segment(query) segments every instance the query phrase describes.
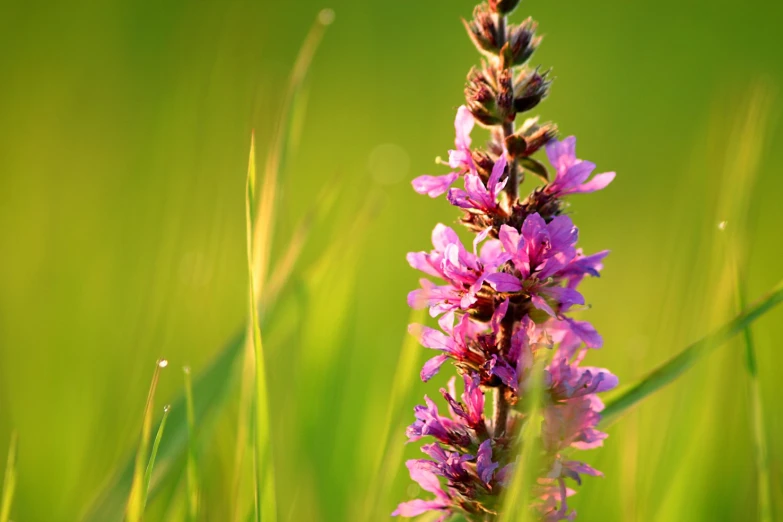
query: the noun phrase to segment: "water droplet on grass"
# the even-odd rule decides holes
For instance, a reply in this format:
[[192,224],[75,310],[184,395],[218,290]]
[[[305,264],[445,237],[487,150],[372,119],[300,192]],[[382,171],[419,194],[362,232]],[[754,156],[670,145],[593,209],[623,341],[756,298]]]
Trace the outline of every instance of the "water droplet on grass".
[[331,25],[334,21],[335,17],[335,12],[331,9],[327,8],[322,10],[321,10],[318,16],[318,19],[321,24],[325,26]]

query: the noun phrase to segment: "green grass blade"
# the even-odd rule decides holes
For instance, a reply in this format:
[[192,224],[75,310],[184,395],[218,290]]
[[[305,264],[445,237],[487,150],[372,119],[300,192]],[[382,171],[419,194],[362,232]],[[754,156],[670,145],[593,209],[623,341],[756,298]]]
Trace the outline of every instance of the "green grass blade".
[[145,476],[146,462],[148,461],[149,445],[153,413],[154,399],[161,369],[166,367],[168,363],[165,359],[160,359],[156,364],[148,394],[144,412],[141,434],[136,456],[131,488],[128,500],[126,518],[127,522],[138,522],[142,521],[146,500]]
[[[759,514],[758,518],[759,522],[769,522],[773,521],[771,501],[771,487],[769,463],[769,452],[765,429],[764,416],[754,341],[750,324],[743,329],[743,340],[745,345],[746,363],[750,393],[752,425],[757,473],[757,481]],[[738,296],[740,307],[744,308],[745,303],[744,292],[738,287]]]
[[0,502],[0,522],[9,522],[10,512],[14,496],[16,483],[17,472],[16,468],[17,452],[17,433],[13,432],[10,439],[7,461],[4,476],[2,495]]
[[144,490],[143,507],[146,507],[151,479],[158,451],[170,410],[170,406],[164,406],[164,412],[155,437],[144,477]]
[[[390,459],[390,450],[389,445],[392,427],[396,427],[401,405],[410,392],[417,374],[416,367],[421,352],[418,338],[413,335],[406,335],[402,345],[392,382],[393,384],[385,418],[382,426],[376,434],[378,451],[372,464],[371,473],[371,481],[365,501],[363,520],[371,520],[382,515],[376,512],[379,497],[383,491],[388,491],[390,481],[395,475],[394,471],[398,466],[402,456],[402,452],[395,452],[397,459]],[[409,324],[422,323],[425,317],[425,309],[410,311]]]
[[624,412],[645,398],[669,384],[682,374],[700,359],[709,353],[715,348],[735,335],[740,333],[754,321],[783,301],[783,283],[779,283],[770,293],[758,300],[755,304],[728,323],[711,334],[694,343],[644,378],[638,382],[622,390],[609,401],[602,415],[601,425],[605,426],[612,423]]
[[541,409],[542,389],[545,361],[544,357],[538,357],[531,374],[532,379],[530,396],[526,399],[530,405],[526,412],[527,417],[520,432],[517,447],[522,449],[514,470],[514,474],[503,499],[502,507],[499,516],[499,522],[510,522],[515,521],[526,522],[531,520],[532,512],[528,507],[531,496],[531,492],[537,477],[537,472],[540,468],[541,438],[541,428],[543,420],[543,415]]
[[[272,457],[273,456],[270,432],[270,417],[264,352],[257,308],[258,293],[255,281],[257,277],[255,266],[253,237],[254,211],[254,198],[256,174],[255,163],[255,148],[253,139],[251,145],[247,182],[246,205],[246,217],[249,300],[249,318],[250,336],[255,363],[254,377],[255,381],[253,428],[254,439],[252,444],[255,463],[256,520],[277,520],[274,484],[274,471]],[[269,249],[266,244],[263,250]]]
[[[221,352],[206,370],[197,377],[193,385],[195,423],[203,427],[224,401],[234,381],[235,369],[244,345],[244,332],[240,332]],[[187,447],[188,437],[186,413],[186,400],[183,392],[172,404],[167,424],[167,429],[160,442],[156,459],[155,472],[151,479],[148,499],[154,498],[164,478],[171,474],[177,467]],[[100,491],[81,519],[86,522],[119,522],[123,520],[127,500],[134,474],[135,459],[131,459]]]
[[186,471],[187,520],[191,522],[197,521],[199,498],[198,475],[196,453],[196,441],[194,403],[192,387],[191,371],[189,367],[184,367],[183,369],[186,406],[186,412],[188,431],[188,441]]
[[[333,13],[327,10],[320,12],[297,56],[283,104],[280,117],[266,161],[263,182],[257,208],[255,204],[256,182],[254,140],[251,149],[252,172],[248,171],[247,216],[248,247],[251,293],[251,311],[253,319],[258,320],[258,312],[252,310],[260,298],[270,303],[287,280],[294,263],[300,252],[304,234],[295,233],[286,254],[272,277],[268,278],[268,271],[275,220],[278,183],[296,138],[297,130],[305,112],[305,98],[302,94],[306,75],[326,27],[333,20]],[[244,452],[247,445],[249,419],[258,419],[257,412],[251,412],[253,403],[258,404],[258,382],[255,393],[251,393],[254,387],[253,381],[259,370],[258,366],[257,351],[261,341],[256,342],[252,324],[248,332],[242,379],[234,468],[232,483],[234,520],[238,520],[243,510],[239,500]],[[255,433],[264,438],[264,430]]]

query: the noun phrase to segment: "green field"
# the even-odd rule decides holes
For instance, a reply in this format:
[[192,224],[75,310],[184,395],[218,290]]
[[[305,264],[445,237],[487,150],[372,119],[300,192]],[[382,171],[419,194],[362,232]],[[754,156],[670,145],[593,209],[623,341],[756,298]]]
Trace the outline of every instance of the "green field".
[[[71,522],[80,519],[138,448],[147,391],[157,359],[165,358],[155,401],[155,419],[172,403],[161,452],[185,420],[183,366],[193,368],[197,418],[189,484],[185,453],[159,461],[144,521],[187,521],[190,496],[197,488],[198,521],[248,521],[253,502],[253,453],[236,438],[250,440],[241,375],[241,335],[247,330],[248,294],[245,199],[251,132],[255,130],[260,199],[270,154],[280,161],[274,219],[261,219],[273,234],[260,242],[269,252],[270,276],[261,293],[262,332],[279,521],[385,521],[398,502],[417,494],[402,462],[419,454],[416,444],[404,445],[404,429],[424,393],[435,394],[450,372],[425,385],[415,376],[429,352],[410,345],[406,296],[420,277],[405,261],[406,252],[427,249],[433,224],[455,222],[459,214],[444,200],[418,196],[409,185],[413,176],[447,172],[432,161],[452,147],[454,111],[462,102],[465,74],[478,58],[460,23],[474,2],[240,1],[201,2],[136,0],[123,2],[3,2],[0,6],[0,372],[0,469],[13,432],[18,434],[16,491],[9,517],[15,522]],[[591,309],[583,313],[604,336],[604,348],[589,355],[589,364],[607,367],[629,384],[737,314],[782,279],[783,51],[779,38],[783,4],[769,0],[740,3],[700,0],[565,2],[525,0],[514,17],[534,16],[546,38],[531,62],[553,68],[555,83],[538,113],[579,137],[579,154],[618,174],[612,186],[594,195],[573,197],[571,211],[585,251],[612,249],[602,276],[582,287]],[[697,363],[686,375],[612,424],[605,447],[581,455],[607,477],[586,480],[572,501],[581,521],[739,521],[783,519],[783,391],[775,374],[783,369],[783,310],[777,308],[753,324],[758,380],[746,370],[746,339],[740,335]],[[289,114],[283,115],[292,67],[309,28],[323,6],[336,12]],[[761,516],[753,392],[763,408],[760,431],[769,448],[761,463],[769,472],[771,513]],[[231,380],[208,382],[212,403],[200,396],[199,377],[232,342],[237,362]],[[273,144],[282,117],[290,124],[282,150]]]

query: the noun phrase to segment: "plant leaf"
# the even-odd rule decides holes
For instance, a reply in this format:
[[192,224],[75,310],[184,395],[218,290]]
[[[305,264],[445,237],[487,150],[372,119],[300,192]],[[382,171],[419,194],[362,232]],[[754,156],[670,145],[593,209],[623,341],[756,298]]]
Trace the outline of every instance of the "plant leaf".
[[13,432],[10,439],[7,461],[4,477],[2,495],[0,502],[0,522],[8,522],[11,508],[15,491],[16,481],[17,433]]
[[728,323],[711,334],[692,344],[680,353],[636,383],[627,387],[619,392],[615,397],[607,402],[606,408],[602,413],[601,425],[605,427],[615,421],[620,415],[640,401],[674,381],[700,359],[709,353],[718,346],[745,329],[754,321],[783,301],[783,281],[769,293],[759,300],[755,304]]
[[[244,345],[244,332],[240,332],[223,350],[214,360],[209,367],[194,380],[193,393],[196,399],[194,405],[194,420],[197,425],[203,425],[222,403],[229,391],[233,383],[234,368]],[[188,440],[185,397],[183,392],[173,403],[167,424],[168,428],[160,443],[156,459],[156,470],[150,484],[149,499],[154,498],[163,479],[175,469],[177,462],[186,449]],[[130,459],[100,492],[90,506],[81,520],[88,522],[122,522],[126,504],[133,477],[135,459]]]
[[154,468],[155,462],[170,410],[170,406],[167,405],[164,409],[164,412],[161,420],[153,444],[144,477],[144,499],[143,506],[146,507],[151,479]]
[[161,369],[168,364],[165,359],[157,360],[146,402],[139,445],[137,449],[130,491],[127,506],[127,522],[138,522],[142,520],[147,498],[146,494],[145,471],[149,464],[145,464],[148,459],[149,442],[152,424],[154,400]]

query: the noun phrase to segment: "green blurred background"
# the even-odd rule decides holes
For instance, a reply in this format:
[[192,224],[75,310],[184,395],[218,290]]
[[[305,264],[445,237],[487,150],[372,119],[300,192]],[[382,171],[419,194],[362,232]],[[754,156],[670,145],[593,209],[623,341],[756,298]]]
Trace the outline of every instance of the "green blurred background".
[[[245,323],[247,306],[244,189],[251,129],[255,128],[260,166],[270,142],[297,51],[319,9],[330,6],[337,14],[313,62],[307,86],[307,112],[298,122],[294,153],[283,172],[272,256],[274,264],[326,183],[340,190],[336,205],[316,225],[264,332],[268,353],[281,521],[383,520],[397,502],[415,494],[401,461],[381,471],[389,481],[369,518],[363,512],[377,439],[381,435],[409,312],[404,299],[419,277],[405,262],[405,252],[427,248],[434,223],[455,221],[458,213],[445,202],[415,195],[408,181],[418,174],[444,172],[432,160],[452,146],[454,117],[469,66],[479,60],[459,21],[471,12],[473,2],[244,1],[133,1],[121,2],[2,2],[0,9],[0,361],[0,455],[14,429],[19,434],[19,484],[11,519],[17,522],[76,521],[101,486],[135,449],[153,362],[164,355],[174,369],[163,373],[158,395],[161,406],[182,391],[181,365],[191,365],[197,375]],[[783,81],[780,1],[641,1],[563,2],[527,0],[513,17],[535,16],[546,39],[532,61],[554,69],[553,93],[537,112],[579,138],[579,155],[619,174],[607,191],[571,200],[585,251],[612,249],[603,277],[584,284],[592,309],[585,314],[605,336],[605,347],[589,357],[630,382],[736,313],[733,259],[740,259],[751,300],[781,279],[783,129],[777,124]],[[683,378],[613,425],[605,448],[581,454],[607,476],[586,481],[573,501],[581,520],[756,520],[758,507],[748,386],[741,342],[725,345]],[[238,385],[200,439],[201,519],[230,520]],[[783,311],[774,311],[755,325],[775,513],[783,518],[783,392],[779,383]],[[416,384],[395,413],[391,445],[404,443],[402,428],[424,392],[436,396],[439,383]],[[152,504],[148,520],[178,520],[182,486],[177,480]]]

